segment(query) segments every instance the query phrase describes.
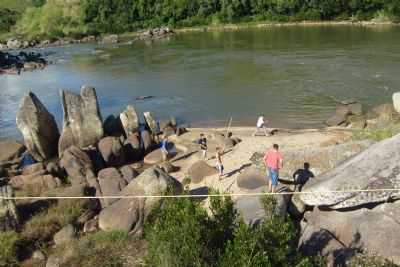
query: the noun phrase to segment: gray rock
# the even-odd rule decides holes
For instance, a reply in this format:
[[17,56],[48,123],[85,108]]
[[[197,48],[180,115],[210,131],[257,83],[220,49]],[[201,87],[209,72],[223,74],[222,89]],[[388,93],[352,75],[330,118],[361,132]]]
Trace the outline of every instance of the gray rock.
[[204,161],[198,161],[191,165],[188,171],[189,178],[190,178],[192,183],[200,183],[206,177],[214,175],[218,173],[216,169],[216,168],[213,167],[209,165]]
[[[102,170],[101,170],[98,175],[98,180],[100,185],[102,196],[118,196],[121,191],[127,184],[127,183],[122,177],[119,171],[115,168],[107,168]],[[101,203],[103,208],[104,208],[110,205],[118,200],[119,199],[113,198],[109,198],[111,199],[101,199]]]
[[60,167],[64,168],[69,177],[70,181],[73,185],[78,184],[86,183],[88,178],[95,177],[92,163],[88,155],[82,150],[75,146],[71,146],[66,150],[63,153],[62,157],[60,161]]
[[129,136],[129,134],[138,132],[139,128],[139,118],[137,113],[134,107],[130,105],[128,105],[126,109],[120,114],[120,120],[124,129],[126,136]]
[[122,167],[118,170],[121,172],[122,176],[122,177],[128,184],[135,178],[139,175],[139,172],[133,168],[129,165],[126,165]]
[[337,126],[345,124],[347,119],[348,114],[335,114],[325,121],[325,124],[329,126]]
[[22,48],[22,42],[19,40],[15,38],[12,38],[8,39],[7,43],[7,47],[10,49],[18,49]]
[[[134,161],[140,160],[143,156],[143,150],[141,146],[139,133],[132,133],[127,136],[127,138],[124,143],[124,146],[127,158]],[[150,136],[148,135],[144,135],[145,138],[150,138]],[[146,143],[147,147],[148,146],[150,144]],[[149,140],[145,141],[149,143]],[[149,147],[146,148],[149,149]]]
[[0,152],[1,150],[0,157],[0,163],[3,162],[9,161],[14,159],[19,158],[26,149],[24,145],[16,141],[10,140],[3,140],[5,141],[0,141]]
[[5,186],[0,187],[0,197],[1,195],[0,202],[0,232],[10,231],[12,230],[16,230],[19,224],[19,217],[14,200],[7,200],[3,198],[14,197],[14,192],[11,186],[7,185]]
[[54,243],[57,245],[67,244],[74,240],[75,236],[75,231],[74,227],[70,224],[69,224],[65,226],[59,231],[54,235]]
[[99,151],[101,154],[103,159],[107,166],[120,166],[124,164],[125,162],[125,151],[120,139],[116,137],[106,137],[102,139],[101,139],[98,145]]
[[38,172],[40,173],[36,173],[29,175],[22,175],[13,177],[10,179],[10,183],[14,188],[19,189],[34,189],[42,192],[47,190],[56,188],[61,186],[61,182],[60,179],[51,175],[46,175],[42,173]]
[[[133,199],[121,199],[102,210],[99,216],[99,225],[100,229],[108,231],[113,230],[120,230],[129,231],[134,234],[139,233],[143,231],[143,224],[152,209],[157,205],[159,205],[161,200],[159,198]],[[175,193],[180,193],[182,190],[182,185],[175,179],[164,172],[160,169],[156,167],[147,169],[124,188],[121,193],[122,196],[149,195],[161,195],[165,193],[168,188],[172,188]]]
[[46,256],[45,255],[42,251],[38,250],[36,250],[35,252],[34,250],[32,257],[33,259],[41,261],[45,261],[46,260]]
[[[331,240],[334,243],[338,242],[350,251],[362,249],[371,253],[379,255],[397,264],[400,264],[400,252],[397,247],[400,247],[400,201],[393,203],[386,203],[378,206],[373,209],[361,209],[343,212],[335,211],[322,211],[316,208],[312,213],[306,213],[306,223],[302,223],[302,233],[299,244],[300,250],[309,255],[313,255],[322,252],[326,255],[333,255],[334,262],[341,263],[336,257],[340,255],[339,251],[343,253],[347,251],[337,246],[331,244]],[[338,264],[334,266],[342,266]]]
[[144,112],[144,117],[146,124],[151,131],[153,135],[155,135],[159,134],[159,130],[158,125],[156,121],[153,117],[150,112]]
[[399,113],[400,113],[400,92],[397,92],[393,94],[392,97],[394,109]]
[[253,190],[258,188],[267,186],[268,184],[268,179],[266,176],[266,174],[255,168],[249,168],[245,170],[238,176],[237,180],[237,184],[239,188],[242,188],[248,190]]
[[24,138],[26,147],[31,155],[38,161],[43,161],[51,158],[57,155],[57,145],[60,135],[54,118],[36,96],[36,95],[31,92],[24,96],[19,107],[16,119],[16,123]]
[[99,140],[103,137],[103,127],[95,89],[91,87],[82,86],[81,92],[80,96],[67,91],[61,91],[61,97],[64,115],[63,122],[63,131],[59,141],[59,154],[61,155],[64,150],[73,145],[83,148],[93,145],[96,145]]
[[141,131],[141,137],[143,144],[144,150],[145,152],[149,152],[153,146],[154,144],[153,138],[149,132],[150,131],[145,130],[143,131]]
[[164,161],[166,162],[163,162],[158,165],[160,169],[161,169],[165,172],[169,174],[170,173],[172,173],[178,171],[180,168],[176,166],[175,166],[171,163],[168,161]]
[[370,193],[366,192],[356,192],[330,193],[326,191],[333,191],[361,189],[396,189],[400,187],[400,169],[398,163],[400,159],[400,134],[388,139],[384,140],[371,146],[362,152],[341,164],[334,169],[317,177],[305,185],[303,191],[308,191],[315,192],[315,194],[307,194],[301,195],[301,199],[305,204],[313,206],[328,206],[335,209],[352,207],[370,203],[375,203],[385,201],[391,198],[398,198],[400,194],[396,191],[386,191]]
[[266,213],[264,208],[259,197],[239,197],[235,202],[235,207],[237,210],[241,215],[243,219],[246,224],[251,226],[255,226],[263,222],[266,216]]
[[119,38],[118,35],[114,34],[112,35],[108,35],[103,37],[101,42],[104,44],[115,44],[119,42]]

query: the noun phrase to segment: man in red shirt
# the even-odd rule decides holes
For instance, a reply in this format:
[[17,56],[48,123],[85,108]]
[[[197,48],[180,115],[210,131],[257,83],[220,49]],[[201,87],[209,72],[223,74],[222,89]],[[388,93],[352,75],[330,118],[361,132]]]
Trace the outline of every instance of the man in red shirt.
[[278,144],[274,144],[272,149],[266,152],[265,156],[264,157],[264,162],[268,170],[269,180],[269,192],[273,192],[272,193],[276,192],[276,188],[278,184],[279,175],[279,171],[283,166],[283,157],[281,153],[279,152],[279,148]]

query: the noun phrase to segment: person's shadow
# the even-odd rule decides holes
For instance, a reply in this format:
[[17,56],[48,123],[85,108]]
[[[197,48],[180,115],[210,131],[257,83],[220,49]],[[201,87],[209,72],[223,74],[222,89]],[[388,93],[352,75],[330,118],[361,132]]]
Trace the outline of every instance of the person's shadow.
[[310,171],[310,164],[307,162],[304,163],[304,167],[303,169],[299,169],[294,172],[293,177],[294,180],[296,185],[295,188],[296,189],[299,191],[301,191],[304,185],[310,178],[314,178],[315,177],[313,173],[313,172]]

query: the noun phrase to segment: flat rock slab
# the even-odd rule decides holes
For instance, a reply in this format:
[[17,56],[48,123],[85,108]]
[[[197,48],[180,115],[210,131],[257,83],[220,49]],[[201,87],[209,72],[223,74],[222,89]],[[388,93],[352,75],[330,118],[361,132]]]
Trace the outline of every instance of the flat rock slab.
[[4,162],[7,161],[12,160],[19,157],[26,149],[24,145],[16,141],[10,140],[6,140],[4,141],[0,141],[0,149],[1,153],[0,154],[0,162]]
[[[145,164],[154,165],[163,162],[163,157],[162,153],[161,148],[160,148],[153,151],[147,155],[145,156],[144,161]],[[168,159],[170,159],[176,156],[177,155],[177,151],[171,150],[169,150]]]
[[206,177],[211,176],[217,174],[217,169],[209,165],[204,161],[199,161],[195,163],[188,169],[188,175],[190,176],[192,184],[193,183],[200,183]]
[[237,180],[237,184],[239,188],[250,190],[256,189],[264,186],[268,185],[268,179],[265,174],[255,168],[249,168],[241,173],[238,177]]

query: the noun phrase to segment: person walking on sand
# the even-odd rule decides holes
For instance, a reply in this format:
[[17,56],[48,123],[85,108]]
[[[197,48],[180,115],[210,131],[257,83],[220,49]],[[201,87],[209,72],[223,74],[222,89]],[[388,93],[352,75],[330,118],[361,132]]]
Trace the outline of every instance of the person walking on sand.
[[264,158],[264,162],[268,170],[269,182],[269,192],[275,193],[276,192],[276,188],[278,184],[279,174],[279,170],[282,169],[283,165],[283,157],[279,150],[279,146],[278,144],[274,144],[272,149],[268,150],[265,155]]
[[162,137],[161,145],[161,149],[162,157],[163,161],[166,161],[168,157],[168,137],[164,135]]
[[216,150],[217,169],[219,174],[219,178],[220,180],[223,175],[224,168],[222,160],[223,151],[221,147],[217,147]]
[[200,146],[201,153],[202,155],[204,160],[206,160],[207,150],[207,139],[202,132],[200,135],[199,141],[198,139],[198,143]]
[[269,121],[265,119],[263,114],[261,114],[258,118],[256,126],[256,129],[254,133],[253,132],[253,136],[256,136],[260,130],[264,130],[263,131],[265,135],[265,136],[269,136],[269,134],[267,132],[266,125],[268,122]]

